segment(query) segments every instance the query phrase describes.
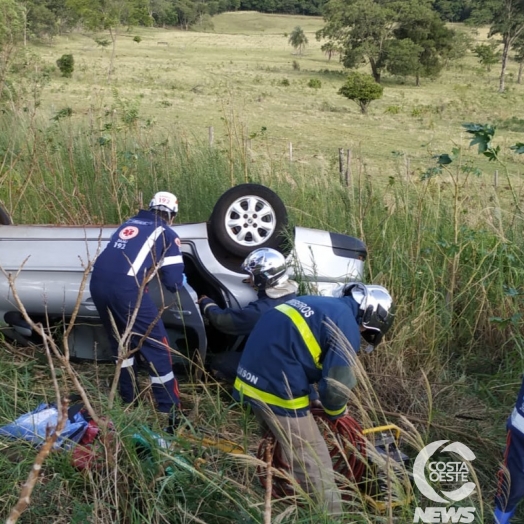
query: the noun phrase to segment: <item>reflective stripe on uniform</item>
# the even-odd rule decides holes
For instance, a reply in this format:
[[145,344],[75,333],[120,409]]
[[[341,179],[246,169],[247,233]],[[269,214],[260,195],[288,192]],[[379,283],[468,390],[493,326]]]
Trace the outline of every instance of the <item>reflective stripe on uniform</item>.
[[179,264],[183,264],[183,259],[181,255],[175,255],[177,256],[173,256],[165,257],[162,262],[161,266],[163,267],[171,265]]
[[143,245],[132,264],[130,269],[127,274],[129,276],[137,276],[144,262],[154,246],[156,241],[161,234],[164,230],[164,227],[160,226],[153,231],[145,241]]
[[522,433],[524,434],[524,417],[518,412],[516,408],[515,407],[511,415],[511,425]]
[[322,364],[320,363],[321,349],[318,342],[307,323],[300,313],[293,307],[287,304],[281,304],[275,308],[289,317],[298,330],[305,344],[313,359],[314,363],[317,368],[322,369]]
[[347,406],[345,404],[343,407],[338,410],[329,410],[324,407],[323,408],[326,413],[331,416],[336,416],[340,415],[346,410]]
[[175,373],[171,372],[163,376],[151,376],[151,383],[154,384],[163,384],[169,382],[170,380],[174,380],[174,374]]
[[131,358],[123,359],[121,367],[123,368],[132,367],[134,364],[134,357],[129,357]]
[[233,386],[238,390],[241,395],[245,395],[255,400],[258,400],[266,404],[280,407],[286,409],[296,410],[309,407],[309,396],[304,396],[293,399],[284,399],[275,395],[265,392],[246,383],[237,377]]

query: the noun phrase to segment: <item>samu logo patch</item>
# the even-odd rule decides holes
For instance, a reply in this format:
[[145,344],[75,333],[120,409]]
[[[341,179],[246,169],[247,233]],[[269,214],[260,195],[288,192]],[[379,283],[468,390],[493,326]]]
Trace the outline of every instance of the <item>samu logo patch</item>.
[[119,232],[119,238],[123,240],[127,240],[131,239],[135,237],[139,234],[139,230],[137,227],[133,226],[128,226],[124,228]]

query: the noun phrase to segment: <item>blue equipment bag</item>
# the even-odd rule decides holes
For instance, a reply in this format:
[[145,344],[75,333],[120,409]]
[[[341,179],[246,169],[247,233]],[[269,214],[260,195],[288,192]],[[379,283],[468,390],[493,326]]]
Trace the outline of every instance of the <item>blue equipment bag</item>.
[[[58,422],[58,410],[55,404],[50,404],[42,403],[34,410],[21,416],[11,423],[4,426],[0,427],[0,436],[4,436],[12,439],[20,439],[28,441],[40,447],[46,441],[46,435],[52,434],[56,427]],[[68,419],[62,433],[54,444],[52,449],[65,448],[69,448],[81,439],[88,426],[88,422],[82,414],[81,410],[83,406],[81,404],[71,406],[68,411]]]

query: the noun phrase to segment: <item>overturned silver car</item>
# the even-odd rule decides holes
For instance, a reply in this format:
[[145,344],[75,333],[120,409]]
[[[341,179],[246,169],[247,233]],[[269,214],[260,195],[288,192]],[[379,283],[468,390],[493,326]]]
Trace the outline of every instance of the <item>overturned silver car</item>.
[[[180,364],[198,359],[204,363],[207,352],[223,352],[238,346],[238,339],[219,332],[204,322],[196,301],[198,296],[206,294],[223,307],[241,308],[257,298],[255,291],[243,282],[247,275],[241,272],[240,266],[245,256],[258,247],[272,247],[286,252],[290,259],[289,276],[302,283],[309,292],[331,294],[340,284],[362,279],[367,250],[362,240],[345,235],[301,227],[289,232],[285,205],[275,192],[264,186],[256,184],[243,184],[231,188],[218,199],[207,223],[174,224],[174,228],[180,238],[188,284],[176,297],[154,279],[149,285],[149,291],[163,310],[162,318],[168,331],[171,346],[181,352]],[[5,337],[22,344],[38,344],[38,339],[16,303],[14,291],[30,318],[52,330],[64,330],[77,306],[77,317],[69,339],[69,346],[72,358],[103,361],[111,359],[108,342],[89,293],[89,273],[96,256],[108,241],[116,226],[86,226],[14,225],[5,209],[0,206],[0,321],[4,321],[0,328]]]

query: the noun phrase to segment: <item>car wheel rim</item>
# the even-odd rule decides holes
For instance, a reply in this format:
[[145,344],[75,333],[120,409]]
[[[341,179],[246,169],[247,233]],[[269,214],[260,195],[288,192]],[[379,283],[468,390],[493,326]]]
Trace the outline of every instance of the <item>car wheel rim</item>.
[[235,200],[228,209],[226,213],[225,220],[226,230],[229,237],[239,245],[256,247],[267,241],[274,233],[277,225],[275,213],[271,205],[265,200],[259,197],[250,195]]

